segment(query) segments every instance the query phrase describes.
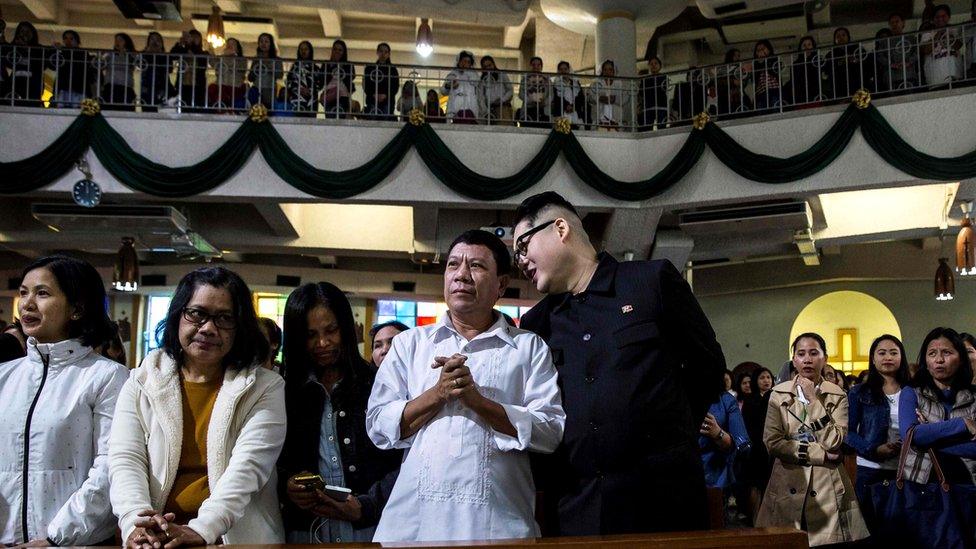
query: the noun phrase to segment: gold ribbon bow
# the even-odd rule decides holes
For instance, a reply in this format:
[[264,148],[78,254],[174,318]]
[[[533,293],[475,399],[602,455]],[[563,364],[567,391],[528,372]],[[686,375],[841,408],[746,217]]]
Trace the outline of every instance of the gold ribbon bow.
[[697,115],[693,119],[693,125],[694,129],[699,130],[703,130],[706,125],[710,122],[710,117],[707,112],[703,111]]
[[871,101],[871,95],[869,91],[863,88],[861,88],[855,92],[855,93],[852,97],[852,102],[857,108],[862,110],[867,108]]
[[554,131],[564,134],[569,134],[571,131],[571,123],[569,119],[564,117],[560,117],[555,120],[554,127]]
[[97,115],[100,111],[100,106],[99,102],[95,99],[87,98],[89,99],[84,99],[81,103],[81,111],[83,115],[89,116],[93,116]]
[[409,123],[415,126],[422,126],[425,122],[425,113],[419,109],[415,108],[409,111]]
[[252,106],[249,111],[249,115],[250,119],[257,123],[261,123],[266,121],[268,117],[268,111],[267,107],[260,103]]

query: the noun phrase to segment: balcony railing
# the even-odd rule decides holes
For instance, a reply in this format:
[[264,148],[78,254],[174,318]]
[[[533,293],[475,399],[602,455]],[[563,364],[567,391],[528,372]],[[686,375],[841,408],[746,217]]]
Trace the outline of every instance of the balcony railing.
[[976,79],[976,24],[966,24],[872,40],[632,78],[589,75],[395,65],[286,60],[250,57],[121,52],[85,49],[0,45],[0,105],[24,105],[52,108],[76,108],[85,97],[99,98],[105,110],[166,111],[185,113],[243,113],[253,104],[263,103],[273,116],[392,121],[401,120],[414,108],[424,111],[428,121],[547,128],[558,117],[567,117],[576,128],[586,130],[649,131],[688,123],[703,110],[714,117],[724,119],[813,107],[847,100],[861,87],[879,97],[966,85]]

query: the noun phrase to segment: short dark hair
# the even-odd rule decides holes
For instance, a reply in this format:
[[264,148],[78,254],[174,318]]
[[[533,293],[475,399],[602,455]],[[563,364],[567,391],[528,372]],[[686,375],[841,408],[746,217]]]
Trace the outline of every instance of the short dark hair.
[[304,284],[292,291],[286,302],[283,324],[283,355],[286,389],[290,392],[299,390],[306,382],[315,369],[314,361],[307,351],[306,342],[308,331],[308,313],[319,306],[325,306],[333,313],[338,324],[341,341],[338,365],[344,377],[352,379],[368,375],[369,366],[360,353],[355,322],[351,306],[345,294],[335,285],[325,282]]
[[280,348],[282,341],[282,330],[273,319],[265,317],[259,317],[258,320],[267,335],[267,339],[270,346]]
[[491,252],[496,262],[496,272],[499,276],[509,274],[511,270],[512,260],[508,249],[498,236],[489,232],[479,229],[471,229],[456,237],[449,247],[448,256],[458,244],[479,245],[487,247]]
[[817,342],[825,356],[827,355],[827,347],[825,341],[822,336],[816,333],[811,332],[807,332],[799,335],[795,338],[791,345],[791,351],[795,354],[797,346],[801,339],[808,338],[813,339]]
[[849,41],[851,38],[851,34],[848,28],[844,27],[837,27],[833,32],[833,37],[835,44],[836,42],[837,34],[842,31],[846,33],[848,37]]
[[71,29],[67,29],[62,34],[62,40],[66,38],[69,35],[73,36],[76,42],[80,45],[81,41],[79,33],[76,31]]
[[22,278],[35,269],[42,268],[51,272],[69,304],[79,310],[80,319],[68,321],[68,337],[74,339],[79,339],[83,345],[97,349],[114,335],[113,325],[106,311],[106,294],[104,282],[95,268],[86,261],[64,255],[52,255],[35,260],[22,270]]
[[659,56],[655,55],[651,55],[647,57],[646,61],[649,63],[653,60],[657,60],[659,64],[663,64]]
[[255,363],[263,363],[267,358],[269,351],[269,344],[260,329],[253,304],[251,292],[244,280],[236,273],[221,266],[199,268],[188,273],[180,280],[170,304],[166,317],[156,328],[156,338],[167,355],[181,365],[183,360],[182,346],[179,340],[179,326],[184,310],[191,301],[196,290],[201,286],[206,285],[227,290],[231,297],[236,326],[233,346],[224,358],[224,366],[230,368],[243,368]]
[[928,388],[938,396],[939,390],[927,368],[926,353],[927,349],[931,342],[943,337],[948,339],[959,355],[960,366],[951,384],[953,391],[972,387],[973,371],[965,346],[964,341],[958,332],[951,328],[943,327],[937,327],[928,333],[922,343],[918,357],[919,370],[912,379],[911,386],[922,389]]
[[541,211],[549,207],[561,207],[571,212],[578,217],[580,217],[574,206],[559,194],[553,191],[547,191],[526,198],[519,206],[515,213],[513,227],[524,221],[531,223],[535,223]]
[[560,66],[561,67],[564,65],[568,67],[569,68],[571,68],[571,64],[568,61],[562,60],[557,63],[557,70]]
[[371,339],[375,338],[376,334],[383,329],[388,327],[392,327],[402,332],[409,330],[409,327],[403,323],[395,320],[385,322],[376,324],[370,329],[369,334]]
[[538,56],[534,56],[530,58],[529,62],[530,64],[534,61],[538,60],[539,62],[544,64],[544,62],[542,58]]
[[897,17],[903,21],[905,21],[905,19],[902,14],[897,12],[894,12],[889,14],[888,19],[889,21],[893,18]]
[[933,16],[939,12],[940,11],[945,11],[947,15],[951,17],[952,11],[951,13],[951,8],[946,4],[942,4],[935,6],[935,7],[933,11]]
[[901,359],[899,367],[895,374],[895,378],[901,387],[907,386],[910,380],[909,365],[903,343],[895,336],[888,334],[883,334],[874,340],[870,346],[868,355],[869,363],[867,373],[866,383],[868,387],[874,402],[879,403],[883,402],[883,394],[884,378],[875,366],[873,356],[879,344],[884,341],[889,341],[894,343],[898,348],[901,355]]

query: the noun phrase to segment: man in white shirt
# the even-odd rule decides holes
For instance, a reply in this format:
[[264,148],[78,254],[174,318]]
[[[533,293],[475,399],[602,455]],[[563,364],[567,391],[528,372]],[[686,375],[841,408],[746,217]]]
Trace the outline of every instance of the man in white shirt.
[[373,542],[475,540],[538,537],[539,529],[534,520],[535,491],[527,451],[552,453],[562,439],[565,417],[549,348],[539,336],[508,325],[504,317],[492,308],[507,288],[511,259],[507,248],[494,234],[473,229],[460,235],[450,247],[444,277],[444,295],[449,313],[436,324],[411,329],[396,336],[374,383],[367,410],[367,432],[379,449],[406,449],[400,473],[376,530]]

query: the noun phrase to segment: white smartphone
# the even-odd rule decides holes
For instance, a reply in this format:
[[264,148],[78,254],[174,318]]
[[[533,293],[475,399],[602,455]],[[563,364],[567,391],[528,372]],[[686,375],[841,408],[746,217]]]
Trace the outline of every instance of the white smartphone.
[[335,500],[341,502],[346,501],[351,494],[351,489],[344,487],[329,485],[324,485],[323,491],[326,495]]

